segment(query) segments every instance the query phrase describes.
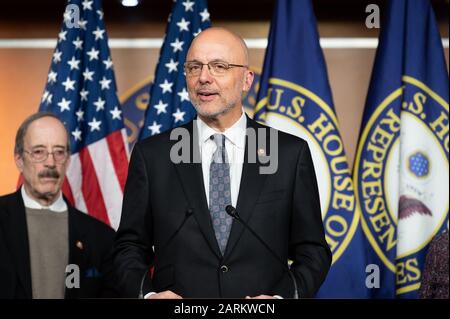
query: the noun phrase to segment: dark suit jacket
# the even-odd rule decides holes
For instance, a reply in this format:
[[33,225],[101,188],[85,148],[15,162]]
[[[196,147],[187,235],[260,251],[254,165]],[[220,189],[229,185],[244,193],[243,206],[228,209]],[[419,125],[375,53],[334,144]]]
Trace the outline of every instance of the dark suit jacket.
[[[112,288],[113,278],[111,251],[115,232],[111,228],[99,221],[77,210],[68,203],[69,241],[69,264],[78,264],[80,271],[80,288],[66,288],[65,297],[69,299],[77,298],[113,297],[117,295]],[[32,298],[32,287],[28,238],[25,207],[20,190],[15,193],[0,197],[0,298]],[[79,240],[83,244],[82,250],[76,245]]]
[[[238,298],[263,294],[293,297],[293,283],[284,268],[254,236],[235,220],[233,224],[225,253],[221,255],[215,236],[205,194],[201,163],[172,163],[170,159],[170,148],[178,141],[171,141],[167,132],[144,140],[135,146],[131,158],[124,197],[121,223],[116,236],[114,255],[119,287],[126,297],[138,297],[142,276],[150,265],[154,265],[153,279],[145,280],[143,293],[171,290],[183,297],[215,297]],[[325,278],[331,263],[331,254],[324,236],[316,178],[308,145],[305,141],[297,137],[279,132],[279,165],[275,174],[263,175],[259,173],[260,162],[248,164],[249,152],[258,152],[246,148],[238,199],[236,209],[244,221],[284,260],[293,259],[292,270],[297,281],[300,297],[313,297]],[[248,118],[247,126],[256,129],[265,127]],[[191,144],[199,141],[192,141],[192,133],[196,126],[191,122],[184,126],[191,134]]]

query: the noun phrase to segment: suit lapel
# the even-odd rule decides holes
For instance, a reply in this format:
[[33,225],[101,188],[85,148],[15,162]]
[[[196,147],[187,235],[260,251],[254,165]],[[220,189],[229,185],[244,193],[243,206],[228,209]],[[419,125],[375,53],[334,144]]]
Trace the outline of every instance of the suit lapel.
[[[195,123],[191,122],[185,127],[189,130],[191,153],[191,163],[183,163],[175,164],[178,174],[189,204],[194,210],[194,215],[198,223],[203,234],[211,248],[218,258],[223,259],[216,239],[206,198],[201,163],[192,163],[194,158],[200,158],[198,147],[198,136],[197,132],[193,132],[197,130]],[[264,184],[267,175],[259,173],[261,164],[258,160],[258,154],[255,155],[256,163],[249,163],[249,152],[257,152],[257,149],[249,150],[247,136],[246,141],[244,160],[237,204],[236,208],[243,221],[248,222],[254,210],[254,207]],[[224,257],[225,258],[232,252],[243,232],[244,228],[239,222],[233,220],[233,223]],[[257,138],[258,136],[258,128],[264,127],[247,117],[247,127],[255,130]],[[269,147],[269,136],[267,133],[266,140],[266,146]],[[171,141],[171,146],[177,142]]]
[[[236,209],[242,219],[247,223],[251,217],[254,211],[254,207],[264,184],[267,174],[260,174],[260,163],[258,159],[258,154],[256,154],[256,163],[249,163],[249,152],[257,152],[257,149],[249,150],[248,135],[246,141],[244,160],[237,204]],[[225,257],[229,256],[240,238],[245,228],[240,222],[234,220],[232,226],[225,253]],[[257,130],[260,126],[254,121],[247,117],[247,127],[256,130],[256,137],[258,137],[258,132]],[[267,147],[269,139],[267,134],[266,145]]]
[[7,213],[8,215],[3,224],[4,228],[3,230],[6,235],[7,244],[13,257],[15,266],[17,270],[20,281],[24,289],[27,298],[32,298],[31,270],[30,261],[28,237],[27,225],[25,208],[20,189],[15,193],[14,193],[7,207]]
[[[80,271],[80,280],[84,277],[82,272],[86,270],[86,245],[84,229],[76,226],[81,224],[78,220],[79,217],[73,208],[65,198],[68,208],[68,215],[69,247],[69,257],[68,264],[73,264],[78,266]],[[65,289],[65,298],[68,299],[75,298],[78,289]],[[81,288],[82,283],[80,283]]]
[[[174,165],[178,173],[181,184],[189,204],[194,211],[194,216],[199,226],[211,249],[219,259],[222,258],[218,244],[215,236],[207,203],[203,179],[202,166],[198,159],[201,159],[198,147],[198,137],[197,128],[194,121],[185,126],[189,131],[191,155],[191,163],[179,163]],[[171,141],[170,145],[172,146],[178,141]],[[197,158],[197,162],[193,160]]]

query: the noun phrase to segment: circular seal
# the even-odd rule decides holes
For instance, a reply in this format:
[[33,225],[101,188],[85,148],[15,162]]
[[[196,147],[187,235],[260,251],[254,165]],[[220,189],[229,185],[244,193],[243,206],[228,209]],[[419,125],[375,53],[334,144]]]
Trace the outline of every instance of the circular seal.
[[366,236],[377,255],[387,268],[396,274],[397,294],[413,291],[420,287],[421,269],[425,253],[425,248],[436,233],[446,226],[445,220],[448,216],[449,199],[448,103],[424,84],[416,79],[404,75],[403,86],[395,90],[381,102],[368,120],[361,135],[355,161],[354,184],[358,186],[356,194],[362,213],[361,223]]

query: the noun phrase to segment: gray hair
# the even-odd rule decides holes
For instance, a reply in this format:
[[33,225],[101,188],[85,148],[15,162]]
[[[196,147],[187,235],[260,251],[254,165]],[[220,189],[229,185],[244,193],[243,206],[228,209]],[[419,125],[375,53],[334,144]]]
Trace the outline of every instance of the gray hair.
[[46,117],[50,117],[55,119],[59,121],[63,126],[65,130],[67,137],[67,150],[70,151],[70,138],[67,129],[64,124],[56,114],[49,112],[38,112],[31,115],[24,120],[20,126],[16,134],[14,152],[13,154],[22,155],[24,150],[24,139],[30,124],[39,119]]

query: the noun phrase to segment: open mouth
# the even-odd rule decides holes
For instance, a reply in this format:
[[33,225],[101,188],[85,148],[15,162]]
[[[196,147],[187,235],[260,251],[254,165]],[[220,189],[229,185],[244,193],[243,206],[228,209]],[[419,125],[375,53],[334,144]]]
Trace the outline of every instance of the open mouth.
[[214,92],[203,91],[199,91],[197,94],[200,100],[203,101],[210,101],[214,99],[218,94]]

